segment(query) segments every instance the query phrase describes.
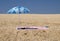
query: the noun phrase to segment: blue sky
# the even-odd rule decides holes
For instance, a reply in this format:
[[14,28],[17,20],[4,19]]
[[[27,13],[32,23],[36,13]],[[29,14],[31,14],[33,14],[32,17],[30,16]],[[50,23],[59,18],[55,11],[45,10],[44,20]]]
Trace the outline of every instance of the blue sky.
[[60,0],[0,0],[0,13],[7,13],[8,10],[16,6],[22,6],[26,7],[32,11],[29,13],[34,13],[43,14],[60,14]]

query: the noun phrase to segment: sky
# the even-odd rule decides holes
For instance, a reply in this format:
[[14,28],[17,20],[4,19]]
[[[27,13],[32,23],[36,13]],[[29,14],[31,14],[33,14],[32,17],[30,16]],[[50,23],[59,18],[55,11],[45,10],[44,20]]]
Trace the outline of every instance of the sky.
[[8,10],[16,6],[23,6],[29,9],[30,9],[30,13],[35,14],[60,14],[60,0],[0,0],[0,13],[3,13],[1,14],[6,13],[7,13]]

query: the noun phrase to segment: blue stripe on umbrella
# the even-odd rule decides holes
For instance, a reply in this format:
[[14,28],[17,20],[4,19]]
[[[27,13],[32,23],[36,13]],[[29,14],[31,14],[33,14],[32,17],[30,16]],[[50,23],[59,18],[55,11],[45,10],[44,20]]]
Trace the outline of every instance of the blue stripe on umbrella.
[[25,13],[29,13],[31,11],[27,8],[23,7],[15,7],[11,9],[7,12],[10,14],[16,14]]

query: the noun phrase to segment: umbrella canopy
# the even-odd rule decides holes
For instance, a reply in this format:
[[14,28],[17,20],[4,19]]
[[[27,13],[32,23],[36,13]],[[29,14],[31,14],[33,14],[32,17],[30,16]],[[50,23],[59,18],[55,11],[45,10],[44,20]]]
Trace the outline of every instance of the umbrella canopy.
[[13,7],[12,9],[8,10],[8,12],[6,13],[11,14],[18,14],[25,13],[29,13],[31,11],[27,8],[23,7],[16,6],[18,7]]

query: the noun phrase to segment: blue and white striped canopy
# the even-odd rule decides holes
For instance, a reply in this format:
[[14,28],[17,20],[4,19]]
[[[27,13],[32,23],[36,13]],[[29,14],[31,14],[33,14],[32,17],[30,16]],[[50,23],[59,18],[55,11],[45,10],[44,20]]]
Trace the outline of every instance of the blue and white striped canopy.
[[18,14],[25,13],[29,13],[31,11],[27,8],[23,7],[16,6],[18,7],[15,7],[7,11],[9,12],[6,13],[11,14]]

